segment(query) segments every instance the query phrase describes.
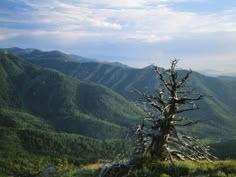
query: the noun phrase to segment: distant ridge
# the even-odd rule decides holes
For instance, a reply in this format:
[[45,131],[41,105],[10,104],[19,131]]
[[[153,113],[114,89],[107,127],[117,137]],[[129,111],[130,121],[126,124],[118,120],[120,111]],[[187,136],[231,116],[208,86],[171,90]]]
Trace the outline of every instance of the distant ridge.
[[[19,57],[23,58],[27,60],[35,60],[48,59],[46,60],[54,59],[64,61],[83,62],[97,62],[104,63],[112,65],[115,65],[127,68],[130,66],[128,66],[118,62],[114,62],[98,61],[98,60],[80,56],[79,55],[71,54],[66,54],[57,50],[46,51],[42,51],[37,49],[32,48],[28,48],[24,49],[16,47],[11,47],[13,48],[0,48],[0,51],[4,52],[13,53]],[[33,55],[33,59],[32,57]]]

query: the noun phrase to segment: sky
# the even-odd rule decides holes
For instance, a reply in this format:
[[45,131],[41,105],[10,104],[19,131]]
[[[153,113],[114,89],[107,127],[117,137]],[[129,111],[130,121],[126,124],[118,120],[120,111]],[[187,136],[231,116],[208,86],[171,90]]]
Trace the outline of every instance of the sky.
[[189,68],[209,74],[218,75],[236,75],[236,0],[0,0],[0,48],[10,47],[33,48],[44,50],[59,50],[66,53],[75,54],[104,61],[119,62],[135,67],[144,67],[151,64],[156,64],[163,67],[168,67],[171,59],[175,58],[180,59],[179,67],[188,69]]

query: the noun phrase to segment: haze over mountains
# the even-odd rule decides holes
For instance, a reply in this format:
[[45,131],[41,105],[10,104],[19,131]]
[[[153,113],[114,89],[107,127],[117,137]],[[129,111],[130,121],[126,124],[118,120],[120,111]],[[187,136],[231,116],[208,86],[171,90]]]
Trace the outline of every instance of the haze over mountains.
[[[154,72],[151,66],[142,69],[138,69],[125,66],[121,64],[113,63],[104,63],[83,58],[82,63],[79,59],[83,57],[76,58],[58,51],[45,52],[34,49],[30,49],[11,48],[9,49],[1,49],[4,51],[8,51],[14,53],[28,62],[44,67],[51,68],[73,77],[82,81],[87,81],[104,85],[109,88],[112,89],[131,101],[137,101],[140,96],[134,91],[137,90],[143,92],[147,91],[152,92],[159,85]],[[236,94],[234,90],[236,89],[236,80],[233,76],[231,79],[226,79],[229,77],[222,77],[218,78],[214,77],[208,77],[198,73],[194,72],[191,77],[190,81],[192,85],[198,91],[204,94],[212,96],[211,98],[206,98],[203,102],[199,103],[201,110],[191,113],[191,116],[196,119],[208,120],[209,122],[204,124],[198,125],[204,129],[204,132],[198,131],[198,128],[193,128],[193,131],[197,131],[199,135],[204,135],[205,131],[215,138],[230,134],[234,135],[235,123],[235,119],[234,119],[236,112],[235,106],[236,100]]]

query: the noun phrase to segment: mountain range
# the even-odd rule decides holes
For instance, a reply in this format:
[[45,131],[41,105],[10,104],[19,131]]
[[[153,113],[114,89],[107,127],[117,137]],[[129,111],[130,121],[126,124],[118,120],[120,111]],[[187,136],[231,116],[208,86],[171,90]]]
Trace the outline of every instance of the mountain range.
[[[19,176],[22,170],[22,165],[29,163],[31,164],[42,160],[46,163],[51,158],[63,158],[78,162],[95,160],[105,158],[112,158],[121,145],[121,139],[126,136],[132,126],[139,122],[139,118],[143,115],[143,111],[133,103],[129,101],[122,96],[110,89],[100,84],[79,80],[66,75],[54,69],[50,69],[37,66],[19,58],[12,54],[4,52],[0,54],[0,148],[0,167]],[[33,169],[38,168],[37,164]],[[17,164],[15,166],[9,164]],[[14,169],[19,167],[20,165],[20,169]]]
[[2,109],[9,109],[24,112],[39,117],[48,122],[48,124],[57,130],[67,132],[78,133],[92,137],[99,138],[114,137],[113,133],[117,135],[126,128],[132,125],[143,112],[133,104],[115,92],[105,86],[89,82],[80,81],[55,70],[39,67],[18,58],[11,54],[1,54],[0,59],[0,70],[1,88],[0,103]]
[[[154,71],[152,66],[150,66],[140,69],[129,67],[121,64],[113,63],[107,63],[86,59],[81,62],[78,60],[71,59],[71,56],[58,51],[53,51],[45,52],[34,49],[29,50],[16,48],[2,49],[2,51],[11,52],[30,63],[46,68],[54,69],[63,73],[69,76],[86,82],[90,82],[103,85],[113,90],[132,102],[137,101],[140,97],[136,90],[140,92],[154,92],[160,84]],[[207,97],[202,101],[198,103],[200,110],[193,112],[191,112],[189,116],[195,119],[207,120],[207,123],[202,123],[196,126],[192,127],[191,131],[201,137],[204,137],[207,133],[209,137],[216,140],[223,137],[225,138],[235,136],[236,122],[235,116],[236,112],[235,106],[236,104],[236,80],[233,76],[228,79],[228,77],[209,77],[193,71],[189,81],[194,89],[198,92],[211,97]],[[179,72],[187,72],[183,70]]]
[[[131,127],[140,122],[145,114],[142,108],[142,102],[139,101],[141,96],[138,92],[148,92],[152,93],[161,85],[151,65],[141,69],[134,68],[118,63],[101,62],[76,55],[70,55],[57,51],[42,51],[35,49],[7,48],[9,49],[0,49],[0,153],[0,164],[7,168],[16,159],[20,160],[15,164],[34,163],[29,160],[36,160],[49,161],[49,158],[64,158],[74,162],[89,161],[104,158],[111,158],[119,149],[123,149],[122,139],[130,132]],[[236,113],[236,79],[232,77],[209,77],[193,71],[189,82],[196,91],[209,96],[198,103],[201,109],[186,115],[194,119],[200,119],[205,121],[184,131],[186,131],[209,142],[219,142],[223,139],[228,140],[235,138],[236,121],[235,117]],[[180,73],[187,72],[180,69]],[[7,171],[17,170],[12,168]]]

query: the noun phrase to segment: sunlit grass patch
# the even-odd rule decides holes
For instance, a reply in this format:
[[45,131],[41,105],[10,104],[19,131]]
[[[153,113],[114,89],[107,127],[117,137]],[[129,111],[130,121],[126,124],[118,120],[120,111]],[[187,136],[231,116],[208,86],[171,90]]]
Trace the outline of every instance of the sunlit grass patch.
[[96,170],[100,168],[104,165],[104,163],[96,162],[98,163],[94,163],[85,165],[82,166],[82,169],[91,170]]
[[[150,160],[146,159],[142,168],[138,168],[133,171],[130,176],[131,177],[135,176],[141,176],[145,175],[148,177],[172,176],[199,176],[197,175],[206,176],[214,176],[219,177],[230,176],[236,176],[236,160],[232,160],[216,161],[212,162],[204,161],[195,162],[191,161],[176,161],[173,166],[171,163],[167,162],[163,162]],[[134,175],[132,176],[132,174],[136,174]]]

